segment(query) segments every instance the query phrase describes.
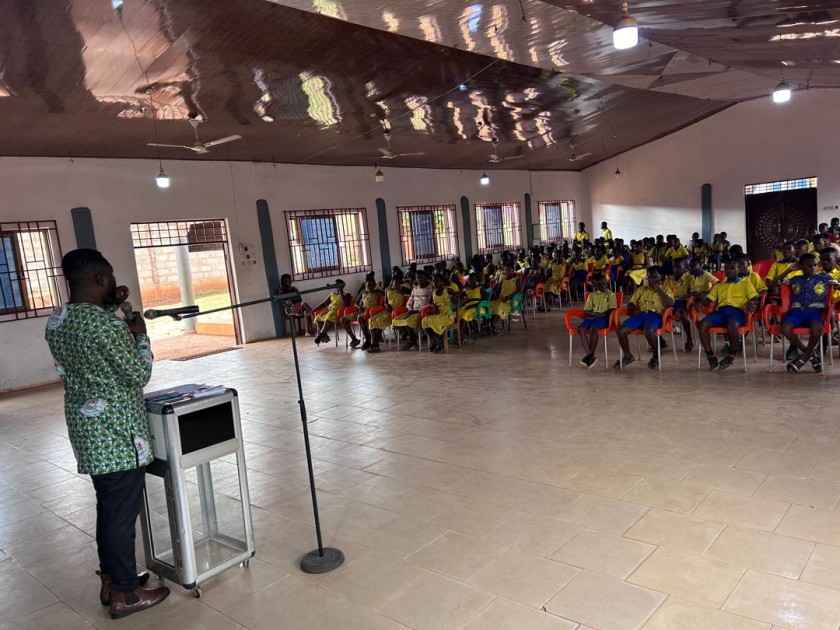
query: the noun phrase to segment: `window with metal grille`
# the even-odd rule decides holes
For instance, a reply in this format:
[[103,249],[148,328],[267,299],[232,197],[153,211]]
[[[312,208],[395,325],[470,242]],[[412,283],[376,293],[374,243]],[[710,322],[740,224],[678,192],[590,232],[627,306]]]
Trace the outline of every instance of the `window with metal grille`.
[[567,238],[573,237],[575,230],[575,218],[574,201],[547,201],[538,203],[539,211],[540,240],[542,244],[555,243],[560,242]]
[[131,223],[130,228],[134,248],[141,248],[184,245],[190,245],[190,251],[200,251],[202,245],[219,244],[227,244],[226,220],[222,219],[203,219],[186,221]]
[[33,221],[29,222],[0,223],[0,321],[9,321],[47,316],[62,302],[61,250],[55,221]]
[[817,188],[817,177],[812,177],[781,181],[753,184],[745,186],[745,195],[751,195],[802,189]]
[[354,209],[333,209],[302,211],[289,211],[285,213],[288,227],[289,243],[294,279],[299,280],[338,275],[344,273],[353,273],[371,270],[369,237],[366,219],[366,211],[363,207]]
[[458,258],[458,242],[455,215],[455,205],[424,206],[397,207],[399,215],[400,235],[403,263],[444,261]]
[[479,249],[479,253],[492,253],[516,249],[521,246],[521,234],[519,222],[520,210],[520,204],[515,202],[484,204],[475,204],[476,220]]

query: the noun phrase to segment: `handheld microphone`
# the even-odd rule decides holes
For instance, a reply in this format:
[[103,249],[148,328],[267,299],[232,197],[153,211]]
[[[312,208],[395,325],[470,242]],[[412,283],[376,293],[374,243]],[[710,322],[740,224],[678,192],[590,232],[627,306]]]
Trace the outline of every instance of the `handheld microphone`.
[[123,314],[126,322],[132,322],[135,318],[134,314],[133,307],[129,301],[124,301],[119,307]]
[[144,317],[147,319],[154,319],[165,316],[169,316],[176,320],[181,319],[181,316],[198,314],[200,311],[197,305],[192,306],[176,307],[177,308],[156,310],[157,309],[149,309],[144,312]]

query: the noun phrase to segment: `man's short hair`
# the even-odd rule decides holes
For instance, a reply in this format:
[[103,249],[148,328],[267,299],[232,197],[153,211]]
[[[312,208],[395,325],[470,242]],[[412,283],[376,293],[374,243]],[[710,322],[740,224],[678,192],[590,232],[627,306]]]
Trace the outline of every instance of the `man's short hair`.
[[90,249],[77,249],[71,251],[64,255],[61,263],[62,271],[66,279],[71,284],[79,283],[78,282],[110,267],[111,265],[98,250]]

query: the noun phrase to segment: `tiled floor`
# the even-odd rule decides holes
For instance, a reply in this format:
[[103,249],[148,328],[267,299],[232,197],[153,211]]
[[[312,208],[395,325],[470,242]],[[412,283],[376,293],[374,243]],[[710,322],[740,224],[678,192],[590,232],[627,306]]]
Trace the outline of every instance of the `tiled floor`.
[[278,340],[184,363],[159,362],[152,388],[197,380],[236,387],[240,395],[258,552],[249,569],[233,569],[206,584],[201,601],[177,589],[163,606],[113,623],[96,600],[93,497],[88,479],[77,476],[64,427],[60,386],[0,398],[0,628],[248,628],[517,630],[591,628],[701,629],[838,628],[840,619],[840,437],[834,400],[838,375],[767,373],[765,358],[748,373],[695,371],[696,356],[667,357],[662,374],[637,363],[623,373],[567,367],[567,338],[556,310],[507,336],[442,356],[414,352],[370,355],[302,341],[301,355],[326,543],[343,549],[348,561],[334,573],[316,576],[300,573],[296,562],[315,545],[289,341]]

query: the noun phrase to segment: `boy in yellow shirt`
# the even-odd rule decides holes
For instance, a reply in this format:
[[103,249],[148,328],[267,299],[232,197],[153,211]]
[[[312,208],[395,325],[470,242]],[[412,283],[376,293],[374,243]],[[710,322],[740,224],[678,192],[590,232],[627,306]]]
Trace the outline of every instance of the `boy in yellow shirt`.
[[612,233],[608,226],[607,222],[603,221],[601,224],[601,229],[602,231],[601,238],[605,240],[605,241],[609,241],[613,239]]
[[580,221],[578,232],[574,235],[574,239],[577,244],[581,244],[585,241],[590,241],[590,234],[586,230],[585,223]]
[[794,243],[791,241],[785,241],[781,247],[782,258],[773,263],[768,272],[765,278],[766,285],[772,293],[778,294],[780,290],[780,285],[781,281],[778,277],[785,271],[795,262],[794,253]]
[[710,292],[712,287],[718,283],[718,279],[711,273],[704,270],[702,263],[698,258],[693,258],[689,264],[689,269],[692,280],[692,284],[691,293],[694,298],[698,300],[702,300]]
[[[614,365],[614,369],[620,369],[636,361],[629,348],[629,334],[642,329],[650,347],[657,349],[659,340],[654,333],[662,326],[662,315],[666,308],[671,307],[674,303],[673,297],[663,285],[663,270],[657,266],[652,266],[647,271],[647,276],[643,284],[635,292],[629,302],[628,309],[631,317],[624,321],[617,333],[618,339],[623,355]],[[659,368],[658,353],[654,349],[654,354],[648,364],[648,368],[655,369]]]
[[734,258],[738,266],[738,275],[744,279],[752,283],[757,292],[760,296],[767,293],[768,289],[765,283],[757,273],[751,269],[751,261],[748,254],[742,254]]
[[679,319],[683,328],[685,336],[685,352],[690,352],[694,347],[691,330],[691,323],[688,317],[687,310],[687,301],[692,292],[693,284],[691,275],[686,272],[686,258],[677,258],[673,260],[673,276],[667,278],[664,284],[666,289],[674,298],[673,310],[675,318]]
[[581,359],[580,363],[588,368],[593,367],[597,361],[596,353],[598,342],[599,330],[609,327],[609,319],[613,310],[617,308],[617,299],[615,293],[608,289],[607,280],[604,276],[596,275],[591,279],[595,290],[588,296],[584,306],[586,317],[579,323],[578,330],[580,340],[586,355]]
[[[740,341],[739,328],[745,324],[747,311],[754,312],[758,304],[758,294],[752,284],[739,276],[737,263],[731,260],[724,263],[725,280],[715,285],[699,305],[706,306],[712,303],[716,304],[716,309],[698,323],[698,335],[712,371],[727,369],[733,364]],[[713,327],[727,327],[728,353],[719,362],[711,347],[711,336],[709,330]]]

